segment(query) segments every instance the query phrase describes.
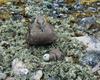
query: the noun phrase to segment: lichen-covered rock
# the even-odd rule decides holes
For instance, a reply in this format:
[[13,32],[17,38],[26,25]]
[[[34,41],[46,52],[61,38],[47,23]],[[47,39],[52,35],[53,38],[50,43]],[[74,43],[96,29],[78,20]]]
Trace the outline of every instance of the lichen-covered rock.
[[100,61],[100,51],[88,51],[80,60],[80,62],[84,65],[88,65],[92,67],[96,66]]
[[56,40],[57,38],[54,32],[53,27],[54,26],[52,26],[46,22],[45,18],[42,16],[37,16],[34,22],[34,23],[29,26],[29,30],[27,34],[27,43],[30,45],[43,45],[50,44]]
[[0,80],[5,80],[5,79],[7,75],[4,73],[3,74],[0,70]]
[[79,23],[80,26],[85,27],[92,25],[90,24],[95,24],[96,22],[96,18],[94,17],[84,17],[86,18],[82,18]]
[[43,75],[43,74],[42,70],[37,70],[39,71],[34,72],[31,78],[31,80],[41,80],[41,79]]
[[27,75],[29,71],[26,67],[24,63],[17,58],[13,60],[12,65],[12,69],[15,75],[21,76],[26,75]]
[[100,41],[100,31],[99,31],[95,33],[95,37]]
[[100,62],[98,62],[98,63],[92,70],[93,73],[97,72],[100,73],[98,72],[100,69]]
[[7,77],[6,80],[15,80],[15,78],[13,77]]
[[74,38],[78,40],[83,43],[83,44],[87,46],[86,50],[89,51],[96,50],[94,51],[99,51],[100,49],[100,41],[93,36],[92,36],[84,35],[86,36],[74,37]]

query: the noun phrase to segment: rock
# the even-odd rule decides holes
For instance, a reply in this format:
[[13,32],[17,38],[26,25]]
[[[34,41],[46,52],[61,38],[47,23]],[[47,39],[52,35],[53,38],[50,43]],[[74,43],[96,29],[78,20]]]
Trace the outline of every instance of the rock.
[[94,34],[96,38],[100,41],[100,31],[99,31]]
[[99,71],[100,69],[100,61],[92,70],[93,73]]
[[17,58],[13,60],[12,63],[12,69],[14,73],[14,74],[19,76],[21,75],[24,76],[22,75],[27,75],[29,71],[26,67],[24,63],[21,61],[17,59],[19,58]]
[[14,77],[7,77],[6,80],[15,80]]
[[62,7],[64,7],[64,1],[62,0],[57,0],[53,2],[53,4],[57,4],[59,8]]
[[58,49],[52,49],[49,54],[44,54],[43,59],[46,61],[59,60],[63,60],[64,58],[64,56],[62,52],[57,48]]
[[56,3],[54,3],[53,6],[55,9],[59,7],[60,6]]
[[73,58],[71,57],[65,57],[66,62],[74,63],[73,62]]
[[100,61],[100,51],[87,51],[87,53],[80,59],[80,63],[82,63],[84,65],[88,65],[92,67],[92,68],[96,66]]
[[98,74],[100,75],[100,70],[98,70]]
[[30,8],[31,7],[27,6],[25,8],[25,14],[27,14],[29,12]]
[[96,8],[92,7],[88,7],[87,11],[92,12],[96,12],[98,10]]
[[86,18],[82,18],[79,23],[80,26],[85,27],[92,25],[90,24],[95,24],[96,22],[96,18],[94,17],[84,17]]
[[100,41],[94,37],[92,35],[91,37],[87,35],[79,37],[73,37],[78,40],[87,46],[86,50],[89,51],[93,50],[98,51],[100,51]]
[[34,72],[31,78],[33,80],[40,80],[42,78],[43,74],[42,70],[37,70],[39,71]]
[[50,76],[50,78],[49,76],[47,80],[59,80],[59,78],[54,76]]
[[30,45],[45,45],[53,43],[57,38],[57,37],[54,32],[53,27],[54,26],[52,26],[48,23],[46,21],[44,17],[42,16],[37,16],[34,22],[34,23],[29,26],[29,30],[27,34],[27,43]]
[[73,7],[77,10],[81,10],[85,7],[79,3],[78,3]]
[[1,72],[0,73],[0,80],[5,80],[6,76],[6,74]]

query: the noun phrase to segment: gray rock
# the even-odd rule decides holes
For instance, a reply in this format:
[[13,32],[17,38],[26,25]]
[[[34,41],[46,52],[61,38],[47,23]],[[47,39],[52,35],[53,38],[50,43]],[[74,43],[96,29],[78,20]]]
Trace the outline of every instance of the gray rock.
[[79,23],[80,26],[85,27],[88,25],[95,24],[96,22],[96,18],[94,17],[84,17],[86,18],[82,18]]
[[80,62],[84,65],[88,65],[92,67],[95,67],[100,61],[100,51],[88,51],[80,60]]
[[51,77],[48,77],[48,80],[58,80],[60,79],[54,76]]
[[94,37],[92,36],[84,35],[86,36],[77,37],[73,37],[76,39],[83,43],[83,44],[87,46],[86,50],[88,51],[92,51],[92,50],[96,51],[100,51],[100,41]]
[[80,4],[77,4],[73,7],[77,10],[81,10],[85,7],[84,6]]
[[13,60],[12,65],[12,69],[15,75],[21,76],[26,75],[27,75],[29,71],[26,67],[24,63],[16,58],[16,59]]
[[6,78],[6,74],[1,72],[0,73],[0,80],[5,79]]
[[89,7],[88,10],[88,11],[92,12],[96,12],[97,10],[97,9],[93,7]]
[[6,80],[15,80],[15,78],[13,77],[7,77]]
[[40,80],[42,78],[43,74],[42,70],[39,70],[35,72],[32,74],[32,76],[30,80]]

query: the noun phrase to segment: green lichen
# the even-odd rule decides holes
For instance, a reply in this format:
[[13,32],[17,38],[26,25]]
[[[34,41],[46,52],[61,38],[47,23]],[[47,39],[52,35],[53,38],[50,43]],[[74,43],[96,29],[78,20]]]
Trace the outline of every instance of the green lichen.
[[46,66],[44,71],[45,73],[44,78],[45,76],[46,80],[50,80],[47,78],[52,78],[53,76],[54,80],[96,80],[96,76],[95,78],[92,74],[91,75],[89,69],[85,67],[80,66],[80,65],[68,63],[66,62],[57,62]]

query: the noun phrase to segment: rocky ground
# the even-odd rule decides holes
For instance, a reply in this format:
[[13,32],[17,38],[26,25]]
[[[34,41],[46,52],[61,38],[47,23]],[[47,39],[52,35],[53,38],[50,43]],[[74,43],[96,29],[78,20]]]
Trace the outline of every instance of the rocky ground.
[[100,1],[98,0],[45,0],[0,0],[0,80],[99,80],[100,78],[100,34]]

